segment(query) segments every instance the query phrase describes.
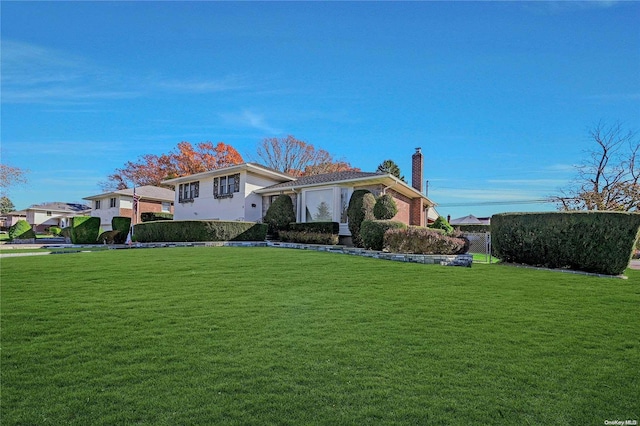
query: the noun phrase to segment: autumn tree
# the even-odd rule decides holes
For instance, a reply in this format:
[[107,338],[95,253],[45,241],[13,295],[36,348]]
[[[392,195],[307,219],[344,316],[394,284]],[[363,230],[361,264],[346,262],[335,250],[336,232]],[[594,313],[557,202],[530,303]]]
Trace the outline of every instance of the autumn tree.
[[342,171],[359,170],[343,160],[335,159],[330,153],[325,150],[314,147],[312,144],[296,139],[294,136],[290,135],[284,138],[264,138],[257,148],[257,155],[260,162],[266,166],[276,170],[296,176],[314,175]]
[[0,164],[0,191],[4,194],[8,193],[9,188],[15,185],[25,184],[27,181],[26,175],[28,171],[23,169],[5,164]]
[[589,136],[596,146],[589,152],[586,160],[576,166],[576,177],[571,185],[562,191],[560,196],[552,197],[552,201],[556,202],[561,210],[603,210],[626,211],[640,211],[640,188],[639,184],[640,170],[637,166],[638,154],[640,147],[640,142],[636,133],[630,130],[625,130],[619,122],[609,126],[601,122],[589,131]]
[[377,172],[390,174],[405,182],[406,184],[406,179],[401,173],[399,166],[391,159],[387,159],[377,166]]
[[106,191],[129,188],[135,185],[139,186],[148,185],[161,186],[163,180],[207,171],[242,163],[244,158],[231,146],[221,142],[215,145],[211,142],[201,142],[194,146],[189,142],[184,141],[179,143],[176,148],[167,154],[158,155],[150,154],[143,155],[135,162],[128,161],[123,168],[119,169],[109,176],[107,181],[100,184],[101,188]]

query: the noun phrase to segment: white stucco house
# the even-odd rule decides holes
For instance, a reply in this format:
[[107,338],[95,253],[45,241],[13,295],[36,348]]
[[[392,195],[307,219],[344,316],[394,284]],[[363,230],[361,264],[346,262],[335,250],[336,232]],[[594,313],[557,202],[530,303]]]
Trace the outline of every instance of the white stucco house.
[[255,163],[247,163],[168,180],[164,183],[175,187],[175,197],[174,220],[232,220],[261,222],[271,203],[280,195],[289,195],[292,199],[298,222],[331,221],[340,223],[340,236],[350,236],[346,212],[352,193],[357,189],[368,189],[377,196],[386,193],[394,197],[399,211],[394,219],[408,224],[425,226],[437,218],[433,203],[422,191],[422,174],[423,162],[421,150],[417,149],[412,158],[412,186],[390,174],[354,171],[338,172],[297,178]]

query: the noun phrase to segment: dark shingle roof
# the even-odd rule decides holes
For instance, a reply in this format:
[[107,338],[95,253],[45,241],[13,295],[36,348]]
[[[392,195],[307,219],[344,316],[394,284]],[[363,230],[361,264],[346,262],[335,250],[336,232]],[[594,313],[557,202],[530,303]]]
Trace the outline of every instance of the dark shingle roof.
[[356,171],[345,171],[341,172],[338,172],[301,177],[294,181],[281,183],[270,186],[264,189],[280,189],[294,187],[314,185],[326,183],[346,181],[379,176],[381,177],[387,175],[383,173],[362,172]]
[[77,213],[86,211],[92,208],[88,206],[83,204],[76,203],[54,202],[48,202],[44,203],[30,206],[27,210],[31,209],[38,210],[48,210],[55,211],[70,212]]

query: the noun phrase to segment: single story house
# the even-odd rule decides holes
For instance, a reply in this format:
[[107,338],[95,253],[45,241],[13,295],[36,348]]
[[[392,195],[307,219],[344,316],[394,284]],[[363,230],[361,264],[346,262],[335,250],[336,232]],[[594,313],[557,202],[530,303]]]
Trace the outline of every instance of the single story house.
[[349,171],[302,177],[294,177],[258,164],[247,163],[163,181],[175,187],[175,220],[235,220],[261,222],[271,203],[280,195],[289,195],[292,199],[298,222],[331,221],[340,223],[340,236],[350,236],[346,212],[351,195],[356,189],[368,189],[377,196],[386,193],[394,198],[398,207],[398,213],[394,219],[408,224],[425,226],[437,218],[433,202],[423,194],[423,157],[420,147],[412,157],[412,186],[390,174]]
[[[50,226],[56,226],[62,228],[69,226],[73,217],[86,215],[90,213],[91,208],[87,205],[76,203],[54,202],[48,202],[43,204],[33,205],[24,210],[25,215],[24,218],[31,226],[36,233],[45,232]],[[21,217],[15,216],[12,213],[7,214],[11,217]],[[14,212],[20,214],[24,211]]]
[[147,185],[135,188],[135,197],[137,201],[137,208],[134,216],[134,188],[123,189],[87,197],[83,198],[92,202],[93,208],[90,215],[101,218],[101,229],[104,231],[112,230],[111,222],[113,217],[118,216],[127,217],[131,217],[134,224],[141,222],[141,213],[149,212],[160,213],[174,213],[174,199],[175,195],[173,190],[160,187]]

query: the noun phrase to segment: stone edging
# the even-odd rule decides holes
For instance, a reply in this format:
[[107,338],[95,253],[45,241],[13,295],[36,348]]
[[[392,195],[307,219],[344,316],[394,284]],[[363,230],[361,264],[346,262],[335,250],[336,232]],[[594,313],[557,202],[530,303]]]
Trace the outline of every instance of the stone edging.
[[[226,242],[186,242],[164,243],[136,243],[131,247],[136,248],[175,247],[266,247],[306,250],[344,254],[387,260],[425,264],[438,264],[446,266],[462,266],[471,267],[473,260],[473,256],[469,254],[459,255],[424,255],[412,254],[392,253],[342,246],[337,246],[293,243],[283,242],[237,242],[230,241]],[[128,248],[128,246],[119,246],[113,248]]]

